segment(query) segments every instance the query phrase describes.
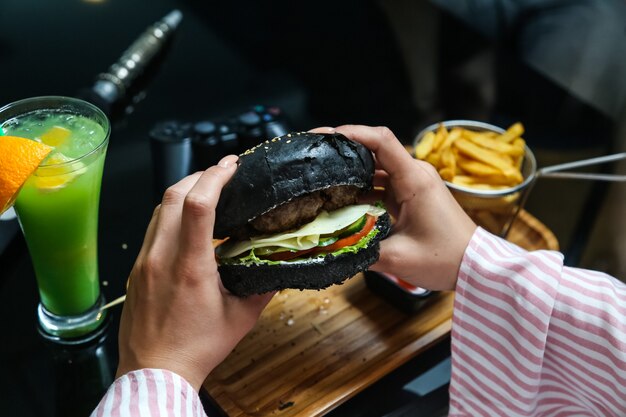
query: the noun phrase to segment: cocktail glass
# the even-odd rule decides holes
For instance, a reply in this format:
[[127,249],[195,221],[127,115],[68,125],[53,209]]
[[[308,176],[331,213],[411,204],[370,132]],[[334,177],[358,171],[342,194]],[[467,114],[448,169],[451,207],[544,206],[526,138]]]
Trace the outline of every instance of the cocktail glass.
[[50,339],[65,343],[81,342],[97,331],[105,321],[106,312],[101,310],[105,300],[100,291],[97,250],[98,207],[104,161],[110,133],[110,124],[104,113],[89,103],[74,98],[50,96],[24,99],[7,105],[0,109],[0,124],[5,135],[18,136],[40,141],[55,147],[21,189],[15,203],[16,212],[32,259],[40,297],[38,316],[41,334]]

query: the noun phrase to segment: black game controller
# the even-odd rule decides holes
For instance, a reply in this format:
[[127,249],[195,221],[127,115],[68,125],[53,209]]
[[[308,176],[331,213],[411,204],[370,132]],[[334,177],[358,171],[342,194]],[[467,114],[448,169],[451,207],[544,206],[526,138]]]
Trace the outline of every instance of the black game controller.
[[196,122],[173,120],[159,122],[150,130],[151,147],[156,197],[159,200],[166,188],[193,172],[205,169],[215,164],[224,156],[230,154],[238,154],[268,139],[289,133],[291,129],[281,109],[275,106],[256,105],[246,110],[226,118],[201,120]]

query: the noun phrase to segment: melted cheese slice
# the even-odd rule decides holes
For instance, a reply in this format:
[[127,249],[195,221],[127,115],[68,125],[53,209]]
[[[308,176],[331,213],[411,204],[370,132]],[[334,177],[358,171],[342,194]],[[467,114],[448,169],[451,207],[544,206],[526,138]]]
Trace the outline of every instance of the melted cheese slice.
[[254,248],[271,247],[281,247],[293,250],[304,250],[312,248],[319,244],[319,239],[321,235],[329,234],[342,229],[353,223],[366,214],[378,216],[385,212],[384,209],[369,205],[354,205],[341,208],[331,212],[322,211],[313,221],[296,230],[268,236],[255,237],[248,240],[222,245],[219,256],[225,258],[231,258],[249,251]]

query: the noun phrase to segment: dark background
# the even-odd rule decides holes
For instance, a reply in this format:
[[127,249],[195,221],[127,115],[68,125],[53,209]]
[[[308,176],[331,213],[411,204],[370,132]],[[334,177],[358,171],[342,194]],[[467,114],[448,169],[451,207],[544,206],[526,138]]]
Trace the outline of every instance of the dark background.
[[[626,25],[624,2],[608,0],[606,8],[587,10],[588,2],[531,1],[529,8],[511,11],[509,2],[491,2],[417,1],[243,1],[109,0],[96,3],[76,0],[1,0],[0,11],[0,104],[40,95],[72,95],[92,85],[96,75],[108,68],[146,27],[176,8],[183,12],[183,21],[161,62],[150,73],[126,114],[115,114],[102,187],[100,211],[100,273],[106,298],[112,300],[122,293],[158,195],[154,193],[153,170],[148,135],[155,123],[165,120],[199,121],[236,113],[255,104],[277,105],[284,111],[293,130],[352,123],[389,126],[407,145],[421,128],[439,120],[465,118],[492,122],[504,127],[517,120],[525,123],[528,143],[536,152],[541,166],[621,149],[620,133],[623,111]],[[45,346],[35,330],[35,310],[38,298],[30,261],[15,221],[0,223],[0,312],[4,330],[0,342],[0,414],[28,416],[85,415],[93,407],[110,381],[116,362],[116,331],[120,308],[115,309],[107,343],[83,356]],[[537,185],[527,208],[556,233],[570,265],[579,265],[606,194],[604,185],[552,182]],[[402,384],[448,355],[446,343],[357,398],[335,415],[401,415],[409,404],[418,404],[425,415],[438,415],[447,400],[445,389],[436,391],[429,405],[401,391]],[[581,68],[578,78],[591,82],[617,79],[608,85],[598,82],[597,91],[612,90],[610,103],[573,83],[562,68]],[[599,38],[587,35],[575,18],[581,11],[599,18],[586,26],[608,30]],[[594,64],[608,70],[598,75],[584,71]],[[546,44],[544,52],[531,47]],[[555,71],[552,61],[563,62]],[[494,17],[484,10],[499,11]]]

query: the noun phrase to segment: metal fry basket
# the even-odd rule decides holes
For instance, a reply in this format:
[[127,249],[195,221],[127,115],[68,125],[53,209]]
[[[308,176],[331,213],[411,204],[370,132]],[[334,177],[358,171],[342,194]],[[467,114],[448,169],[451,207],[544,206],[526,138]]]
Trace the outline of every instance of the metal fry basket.
[[[521,168],[523,180],[520,184],[509,188],[497,189],[478,189],[460,185],[445,181],[447,186],[457,201],[474,221],[478,225],[496,235],[506,237],[517,215],[524,205],[537,179],[545,177],[622,182],[626,180],[626,175],[621,175],[567,172],[562,171],[576,168],[626,159],[626,152],[546,167],[538,169],[536,159],[531,149],[525,146],[525,153]],[[468,120],[450,120],[433,124],[420,131],[414,141],[414,148],[421,141],[426,133],[436,131],[440,124],[449,130],[458,127],[479,132],[490,131],[500,134],[506,132],[503,128],[487,123]]]

